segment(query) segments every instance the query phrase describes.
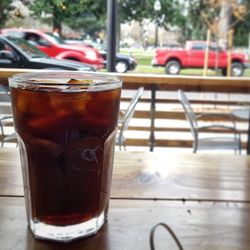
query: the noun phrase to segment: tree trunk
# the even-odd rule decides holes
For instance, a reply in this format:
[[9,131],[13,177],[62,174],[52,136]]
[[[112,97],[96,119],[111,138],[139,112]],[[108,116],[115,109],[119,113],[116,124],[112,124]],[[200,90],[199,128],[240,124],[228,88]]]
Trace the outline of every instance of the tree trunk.
[[218,30],[219,45],[223,48],[227,48],[228,46],[228,40],[227,38],[229,29],[232,27],[230,27],[232,20],[232,7],[229,1],[227,0],[222,0],[220,14],[220,18]]
[[55,17],[54,19],[53,17],[53,31],[54,33],[58,33],[59,36],[63,35],[62,34],[62,27],[61,23],[57,22]]
[[54,8],[52,20],[53,32],[55,35],[62,36],[62,25],[60,19],[61,21],[60,16],[60,15],[56,10],[56,5]]

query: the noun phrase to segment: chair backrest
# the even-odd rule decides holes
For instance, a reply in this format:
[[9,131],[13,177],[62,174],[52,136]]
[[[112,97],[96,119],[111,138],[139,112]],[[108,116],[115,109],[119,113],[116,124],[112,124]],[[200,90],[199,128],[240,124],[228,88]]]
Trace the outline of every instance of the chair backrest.
[[5,85],[0,84],[0,102],[6,102],[10,103],[11,101],[11,100],[8,87],[4,86]]
[[135,112],[135,108],[137,104],[143,93],[144,89],[143,87],[140,87],[136,92],[134,96],[131,100],[128,107],[123,115],[123,116],[120,121],[120,128],[118,136],[119,136],[119,141],[121,142],[124,131],[127,130],[129,123]]
[[7,88],[1,84],[0,85],[0,116],[2,117],[4,115],[12,115],[11,99],[10,96],[9,89]]
[[185,93],[181,90],[179,88],[178,93],[178,98],[184,110],[185,115],[187,120],[188,120],[190,124],[190,128],[194,139],[197,139],[197,121],[196,116]]
[[4,142],[11,141],[13,142],[15,140],[16,142],[16,135],[15,133],[9,134],[5,134],[4,127],[7,126],[13,126],[13,122],[12,109],[10,95],[8,91],[8,89],[2,88],[1,84],[0,86],[0,131],[1,135],[0,140],[1,147],[3,147],[4,143]]

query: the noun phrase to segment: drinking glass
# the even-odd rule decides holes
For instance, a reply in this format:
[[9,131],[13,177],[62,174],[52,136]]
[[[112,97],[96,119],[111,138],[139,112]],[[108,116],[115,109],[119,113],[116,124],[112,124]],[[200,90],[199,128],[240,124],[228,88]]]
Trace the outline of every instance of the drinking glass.
[[9,83],[12,102],[14,121],[20,152],[28,225],[36,238],[67,242],[81,237],[85,237],[95,234],[101,227],[107,218],[116,134],[122,82],[118,77],[104,74],[64,71],[43,72],[18,74],[9,79]]

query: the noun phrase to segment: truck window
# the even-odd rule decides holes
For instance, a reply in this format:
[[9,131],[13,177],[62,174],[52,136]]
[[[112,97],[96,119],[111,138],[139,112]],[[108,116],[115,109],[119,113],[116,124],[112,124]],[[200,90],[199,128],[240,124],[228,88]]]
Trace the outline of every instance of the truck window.
[[192,44],[192,50],[205,50],[205,44],[201,43],[196,43]]
[[219,51],[219,47],[214,44],[210,44],[209,47],[210,50],[213,51]]

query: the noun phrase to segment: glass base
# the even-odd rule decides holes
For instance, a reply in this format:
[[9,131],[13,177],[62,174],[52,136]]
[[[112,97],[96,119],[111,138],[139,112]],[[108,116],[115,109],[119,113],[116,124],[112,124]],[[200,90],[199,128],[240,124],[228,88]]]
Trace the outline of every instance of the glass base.
[[96,234],[99,229],[101,228],[104,223],[105,220],[104,211],[100,216],[79,224],[67,226],[55,226],[47,224],[37,221],[31,221],[30,224],[30,228],[35,238],[39,239],[43,239],[55,241],[64,242],[66,243],[77,239],[87,237]]

